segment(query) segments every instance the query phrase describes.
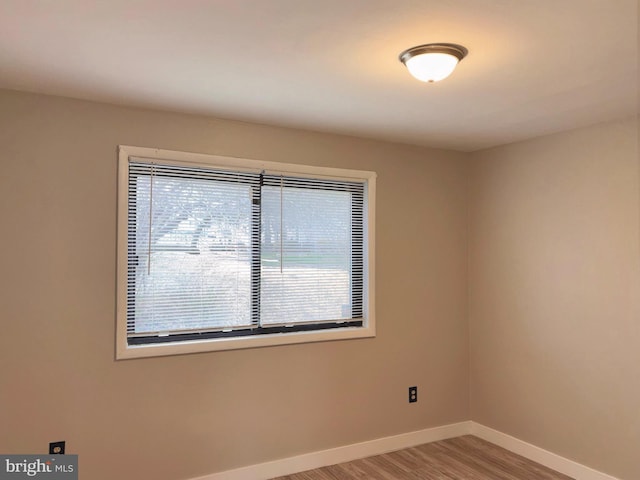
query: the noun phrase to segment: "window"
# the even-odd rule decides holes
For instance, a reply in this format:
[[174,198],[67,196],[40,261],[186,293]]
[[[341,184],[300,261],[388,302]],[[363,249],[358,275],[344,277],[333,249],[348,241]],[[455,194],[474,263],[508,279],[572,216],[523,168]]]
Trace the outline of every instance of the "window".
[[324,168],[121,146],[119,156],[117,358],[129,358],[374,336],[373,285],[373,234],[375,173]]

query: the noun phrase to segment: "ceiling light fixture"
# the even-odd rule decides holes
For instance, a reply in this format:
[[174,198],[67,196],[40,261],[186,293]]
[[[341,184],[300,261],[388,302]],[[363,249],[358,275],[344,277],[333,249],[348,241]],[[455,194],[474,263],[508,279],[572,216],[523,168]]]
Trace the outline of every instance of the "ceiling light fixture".
[[449,76],[454,70],[459,61],[467,55],[468,51],[465,47],[456,44],[442,43],[431,43],[410,48],[404,51],[399,55],[399,59],[407,68],[412,75],[419,80],[430,83],[439,81]]

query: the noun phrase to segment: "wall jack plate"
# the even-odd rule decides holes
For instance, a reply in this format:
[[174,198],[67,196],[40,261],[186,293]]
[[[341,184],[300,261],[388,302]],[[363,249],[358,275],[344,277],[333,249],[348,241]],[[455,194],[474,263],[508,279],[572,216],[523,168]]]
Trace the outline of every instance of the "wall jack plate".
[[413,387],[409,387],[409,403],[413,403],[417,402],[418,399],[417,394],[417,386],[411,386]]
[[65,454],[65,441],[61,441],[57,442],[51,442],[49,445],[49,454]]

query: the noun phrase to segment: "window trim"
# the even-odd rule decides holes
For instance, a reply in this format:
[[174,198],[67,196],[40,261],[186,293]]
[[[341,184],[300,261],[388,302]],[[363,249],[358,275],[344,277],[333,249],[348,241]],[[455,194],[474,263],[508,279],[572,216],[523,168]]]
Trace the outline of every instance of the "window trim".
[[[245,159],[241,158],[140,147],[120,145],[118,151],[117,256],[116,359],[127,359],[252,348],[280,345],[375,337],[375,200],[376,176],[375,172]],[[351,181],[366,181],[364,207],[366,211],[364,229],[366,236],[364,247],[364,261],[363,326],[262,335],[243,337],[224,337],[184,342],[171,342],[143,345],[129,345],[127,338],[127,272],[128,266],[127,253],[128,189],[129,157],[144,158],[172,163],[183,166],[228,168],[237,170],[266,171],[307,177]]]

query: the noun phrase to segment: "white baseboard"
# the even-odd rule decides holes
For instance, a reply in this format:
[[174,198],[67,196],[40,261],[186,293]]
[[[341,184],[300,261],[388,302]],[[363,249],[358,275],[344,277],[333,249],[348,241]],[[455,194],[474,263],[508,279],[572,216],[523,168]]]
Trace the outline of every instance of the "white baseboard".
[[293,474],[299,472],[385,453],[423,444],[469,434],[471,427],[471,421],[436,427],[339,447],[268,462],[204,476],[193,480],[265,480],[280,476]]
[[578,480],[620,480],[616,478],[560,456],[498,431],[472,421],[466,421],[407,433],[305,454],[198,477],[191,480],[266,480],[277,477],[381,454],[432,442],[471,434]]
[[474,422],[470,422],[471,426],[471,434],[552,469],[569,476],[577,480],[620,480],[616,478],[583,465],[545,450],[506,434]]

